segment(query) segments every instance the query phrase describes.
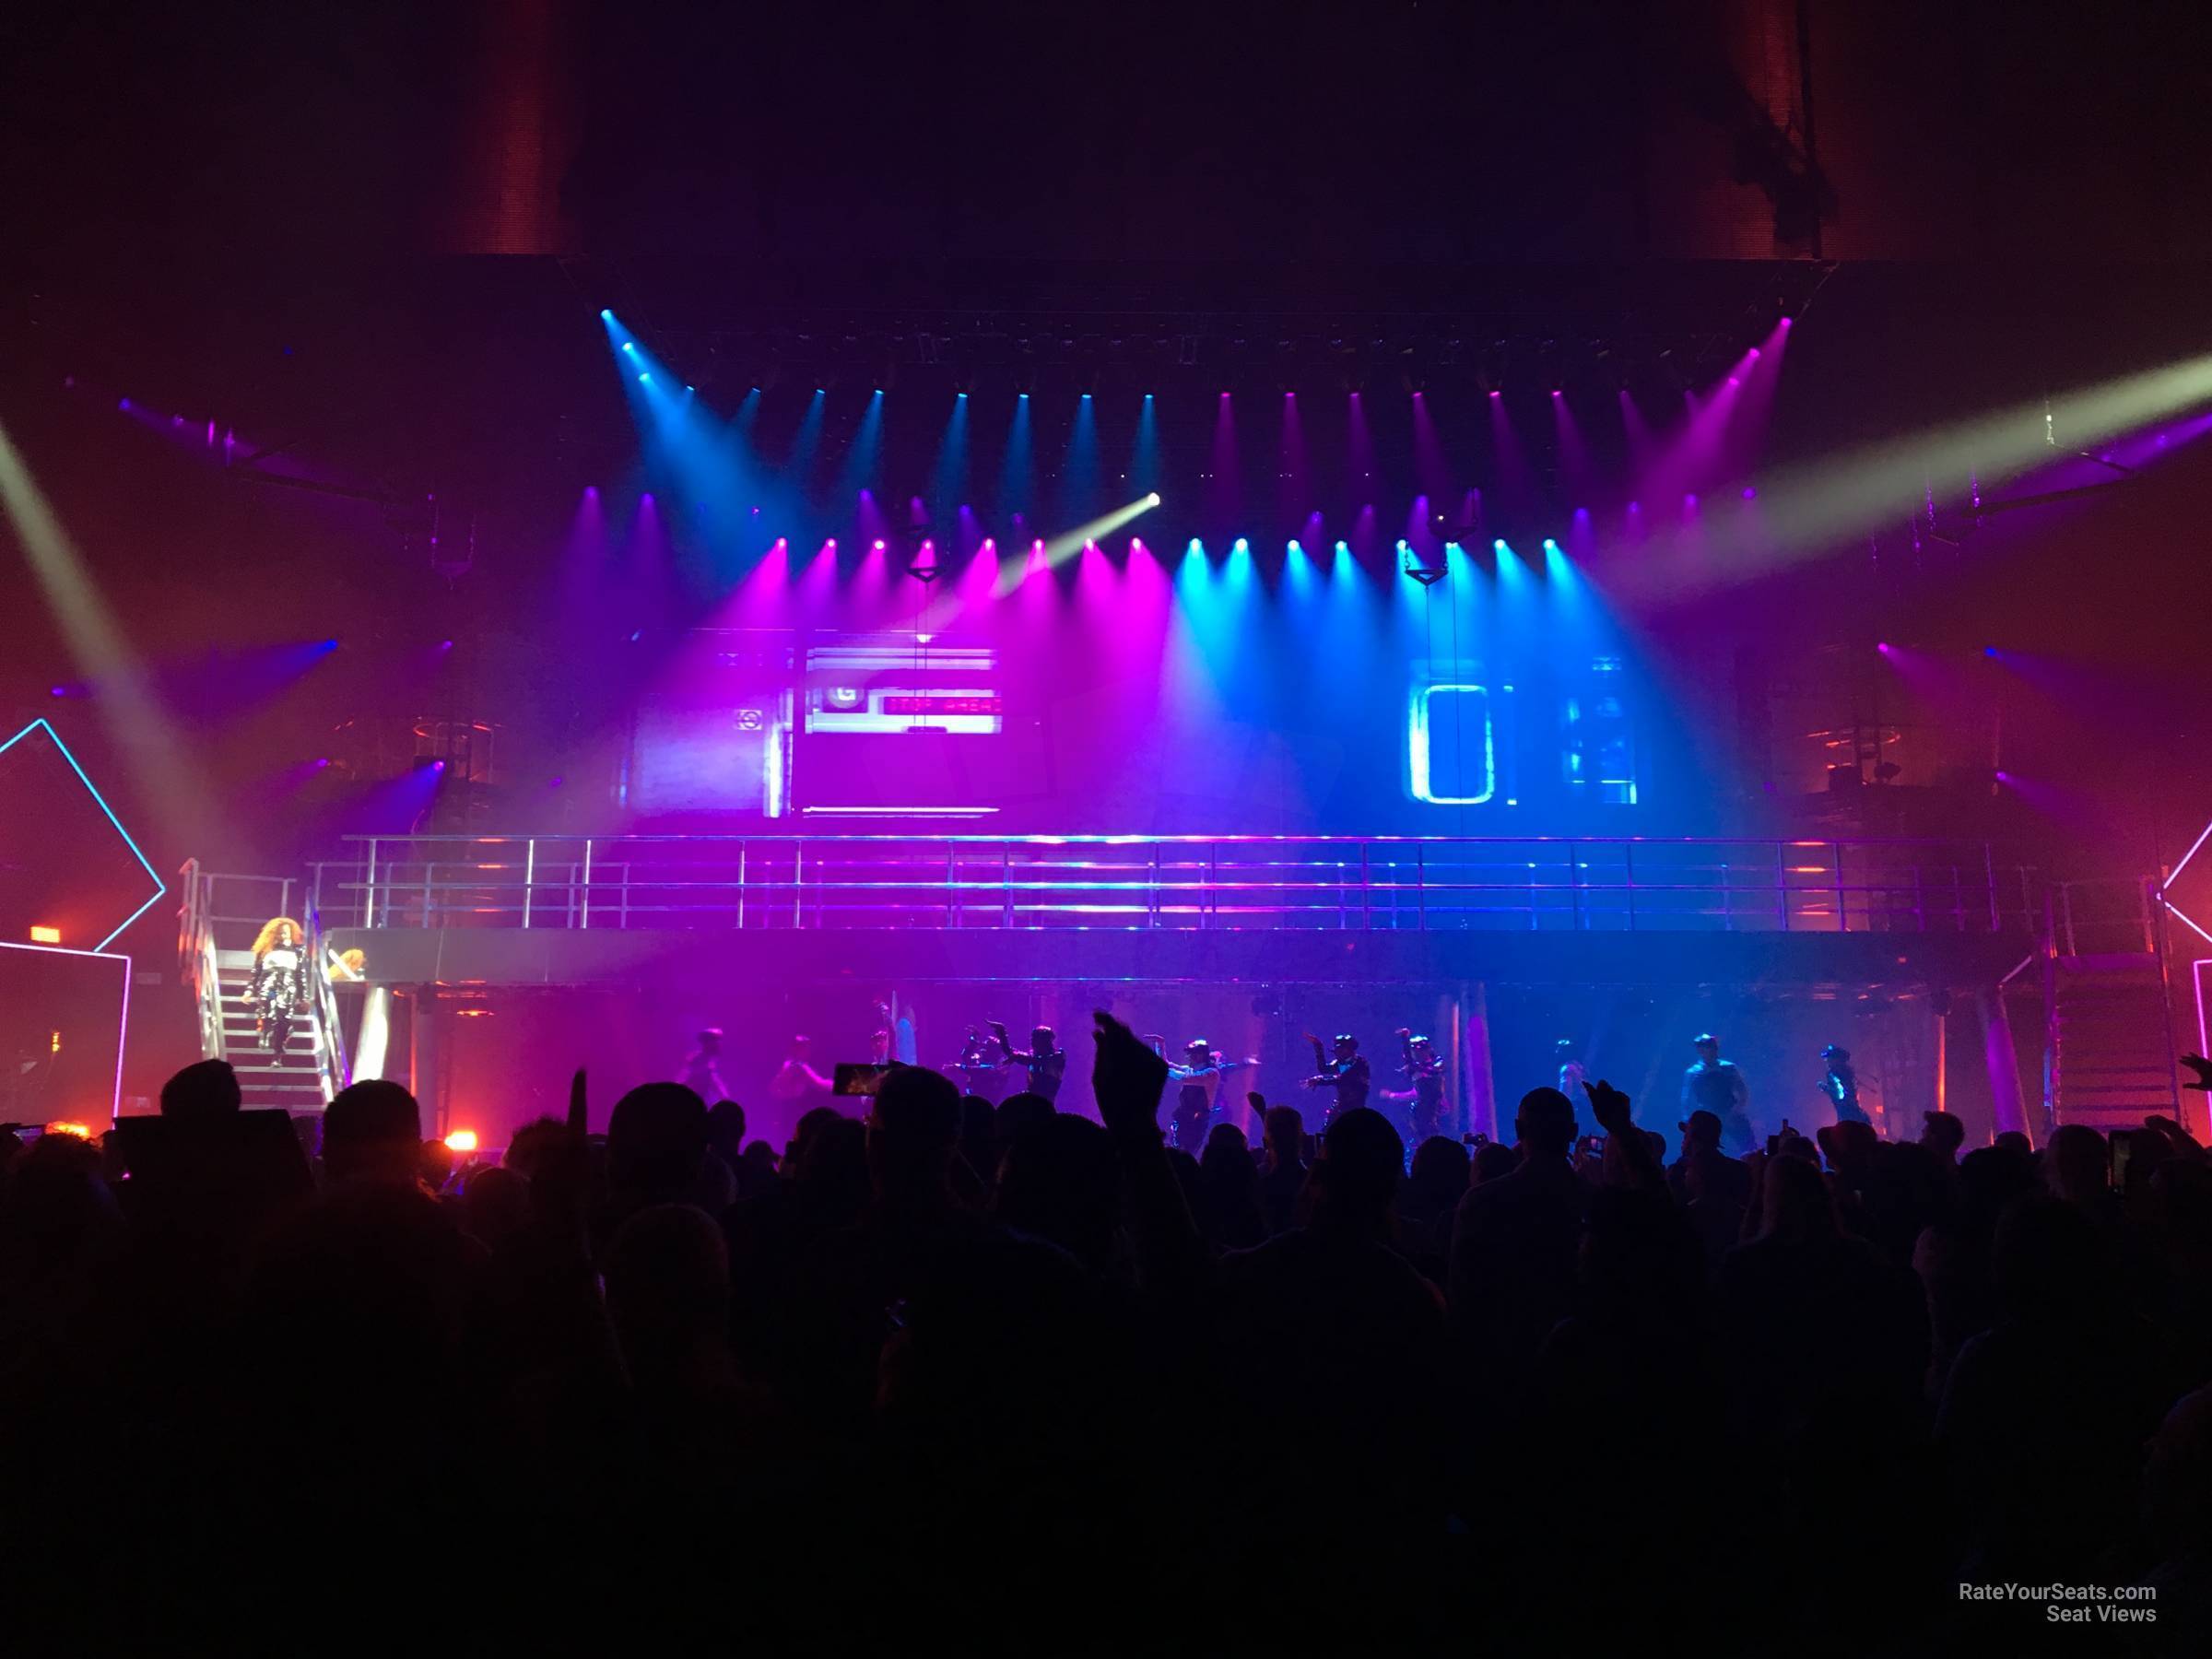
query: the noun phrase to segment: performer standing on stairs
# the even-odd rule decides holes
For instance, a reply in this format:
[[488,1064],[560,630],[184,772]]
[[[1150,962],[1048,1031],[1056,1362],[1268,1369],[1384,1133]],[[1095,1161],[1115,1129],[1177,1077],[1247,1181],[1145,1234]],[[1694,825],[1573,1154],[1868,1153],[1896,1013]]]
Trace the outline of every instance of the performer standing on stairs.
[[302,932],[298,922],[280,917],[270,920],[261,930],[253,947],[253,967],[244,999],[256,1009],[258,1031],[265,1049],[282,1065],[291,1029],[309,1009],[309,971]]

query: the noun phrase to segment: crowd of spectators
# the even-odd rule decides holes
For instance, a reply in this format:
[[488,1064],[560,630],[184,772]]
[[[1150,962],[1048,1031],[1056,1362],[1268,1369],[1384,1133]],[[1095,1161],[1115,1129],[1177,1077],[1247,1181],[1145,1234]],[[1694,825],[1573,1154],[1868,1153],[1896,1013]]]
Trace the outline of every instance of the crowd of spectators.
[[28,1650],[138,1641],[312,1649],[382,1641],[770,1641],[776,1651],[1387,1651],[1438,1639],[1535,1653],[1644,1641],[1700,1653],[1939,1653],[2041,1630],[2048,1600],[1990,1604],[1962,1585],[2096,1586],[2156,1618],[2084,1636],[2076,1652],[2179,1650],[2205,1638],[2212,1573],[2212,1157],[2168,1119],[2112,1140],[2078,1125],[1966,1150],[1960,1124],[1936,1112],[1911,1143],[1850,1123],[1735,1159],[1708,1113],[1686,1122],[1672,1162],[1608,1085],[1524,1095],[1507,1144],[1404,1143],[1376,1112],[1340,1112],[1315,1136],[1291,1108],[1264,1103],[1265,1145],[1218,1127],[1195,1159],[1162,1144],[1163,1062],[1101,1013],[1093,1068],[1101,1123],[1020,1095],[992,1108],[925,1067],[893,1068],[864,1121],[816,1109],[782,1149],[747,1140],[740,1106],[650,1082],[603,1106],[578,1073],[567,1118],[535,1122],[496,1156],[455,1161],[395,1083],[355,1084],[305,1134],[240,1106],[229,1067],[202,1062],[105,1139],[0,1136],[0,1622]]

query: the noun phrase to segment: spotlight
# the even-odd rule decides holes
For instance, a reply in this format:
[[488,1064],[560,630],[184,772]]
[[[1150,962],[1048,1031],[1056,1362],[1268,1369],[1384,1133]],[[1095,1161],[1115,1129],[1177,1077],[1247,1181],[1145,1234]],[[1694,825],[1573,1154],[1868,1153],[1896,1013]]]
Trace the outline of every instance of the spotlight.
[[872,550],[876,552],[883,552],[886,548],[886,544],[883,540],[879,539],[873,542]]
[[1501,538],[1493,540],[1493,552],[1502,554],[1508,551],[1507,543]]
[[1240,537],[1234,541],[1231,551],[1241,554],[1249,553],[1249,544],[1247,538]]
[[629,342],[625,342],[621,345],[620,349],[627,353],[634,354],[636,348],[633,343]]
[[478,1148],[478,1137],[473,1130],[458,1129],[444,1136],[443,1144],[449,1151],[461,1154],[474,1154]]
[[1555,539],[1548,537],[1543,538],[1542,547],[1547,552],[1557,552],[1559,548]]
[[600,317],[604,320],[612,320],[613,316],[611,310],[603,308],[599,313]]
[[637,378],[641,383],[651,383],[651,377],[649,372],[641,372]]
[[1156,508],[1161,504],[1161,497],[1157,491],[1147,494],[1147,506]]
[[1748,500],[1756,499],[1757,491],[1755,487],[1747,486],[1741,492],[1744,500]]
[[1302,554],[1304,550],[1300,541],[1294,538],[1288,543],[1287,551],[1295,554]]
[[1350,551],[1347,543],[1342,540],[1335,541],[1334,551],[1336,555],[1341,556],[1348,555]]
[[1992,645],[1983,647],[1983,654],[1989,658],[1997,658],[2002,654],[1998,647]]

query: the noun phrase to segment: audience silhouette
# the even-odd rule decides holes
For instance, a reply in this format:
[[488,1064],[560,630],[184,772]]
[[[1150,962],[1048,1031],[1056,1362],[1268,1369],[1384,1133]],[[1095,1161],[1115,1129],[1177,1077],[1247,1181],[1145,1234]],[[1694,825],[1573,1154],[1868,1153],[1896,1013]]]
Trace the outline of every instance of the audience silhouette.
[[[2007,1136],[1969,1150],[1959,1119],[1932,1112],[1913,1143],[1850,1124],[1735,1159],[1708,1113],[1692,1113],[1672,1167],[1609,1084],[1524,1094],[1508,1143],[1404,1142],[1378,1112],[1346,1110],[1312,1143],[1297,1112],[1250,1096],[1265,1144],[1218,1125],[1194,1161],[1162,1142],[1163,1062],[1116,1018],[1098,1016],[1090,1120],[1024,1094],[991,1109],[927,1067],[893,1068],[861,1121],[817,1106],[780,1152],[747,1139],[743,1108],[660,1082],[621,1094],[595,1135],[586,1079],[500,1153],[457,1159],[426,1145],[417,1100],[396,1083],[357,1083],[329,1104],[312,1167],[283,1118],[245,1112],[227,1065],[191,1065],[101,1145],[61,1133],[0,1142],[0,1609],[29,1652],[53,1629],[80,1647],[196,1635],[231,1646],[310,1642],[285,1607],[358,1608],[356,1637],[496,1613],[513,1641],[763,1640],[810,1650],[958,1641],[1025,1652],[1397,1647],[1416,1618],[1447,1634],[1474,1616],[1506,1651],[1570,1651],[1652,1638],[1717,1653],[1947,1651],[2010,1628],[1957,1593],[1960,1583],[2148,1585],[2169,1646],[2202,1640],[2212,1596],[2212,1157],[2175,1122],[2153,1118],[2124,1144],[2065,1124],[2040,1153]],[[1369,1596],[1286,1582],[1298,1563],[1341,1574],[1380,1560]],[[1605,1135],[1576,1165],[1577,1112]]]

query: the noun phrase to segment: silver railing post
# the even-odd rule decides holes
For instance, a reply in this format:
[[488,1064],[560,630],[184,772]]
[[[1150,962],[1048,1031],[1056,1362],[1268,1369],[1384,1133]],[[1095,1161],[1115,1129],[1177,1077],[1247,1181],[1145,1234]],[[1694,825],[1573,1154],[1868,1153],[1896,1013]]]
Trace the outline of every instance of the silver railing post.
[[535,877],[535,837],[526,841],[524,877],[521,924],[522,929],[527,930],[531,927]]
[[376,925],[375,910],[378,840],[372,836],[368,841],[366,868],[362,900],[361,925],[371,928]]
[[592,868],[594,843],[591,838],[586,838],[583,847],[582,865],[582,881],[579,908],[579,929],[584,930],[589,928],[589,905],[591,894]]

